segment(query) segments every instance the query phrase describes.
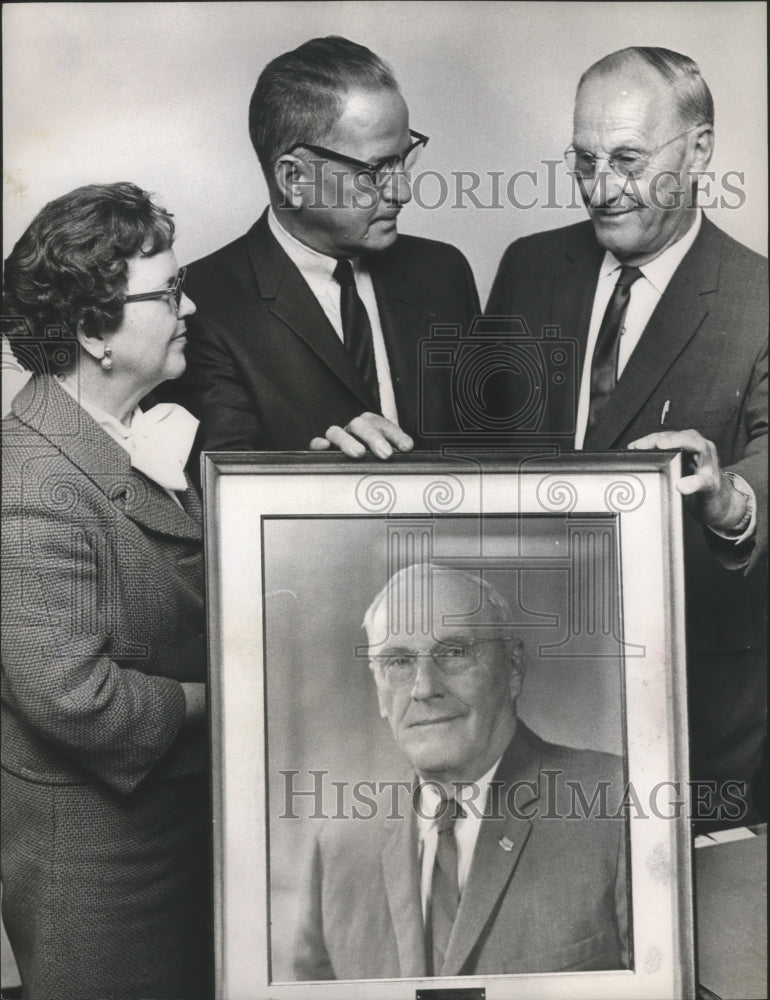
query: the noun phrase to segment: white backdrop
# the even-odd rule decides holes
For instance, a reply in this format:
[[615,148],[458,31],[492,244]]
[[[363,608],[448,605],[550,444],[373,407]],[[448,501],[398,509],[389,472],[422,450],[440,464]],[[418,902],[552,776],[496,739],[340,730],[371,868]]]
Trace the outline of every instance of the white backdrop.
[[[503,193],[503,208],[474,208],[468,197],[450,197],[436,210],[410,204],[401,215],[401,230],[453,242],[468,255],[484,302],[503,248],[516,236],[580,220],[583,209],[548,208],[544,159],[557,160],[570,142],[573,96],[580,73],[601,55],[630,44],[660,45],[682,51],[697,60],[714,94],[717,109],[715,173],[735,170],[745,174],[746,203],[738,210],[715,208],[711,217],[733,236],[764,253],[767,219],[765,4],[742,2],[631,3],[375,2],[173,3],[30,3],[5,5],[3,12],[5,192],[4,258],[43,203],[83,183],[131,180],[150,190],[177,216],[179,261],[188,262],[245,232],[264,206],[267,195],[247,133],[247,105],[259,72],[270,59],[314,36],[339,33],[369,46],[391,64],[411,110],[411,126],[432,136],[420,167],[449,176],[452,171],[475,171],[485,177],[477,193],[482,204],[492,203],[490,172],[539,171],[538,186],[523,177],[515,190],[521,204],[538,195],[540,206],[529,209],[510,207]],[[423,204],[437,201],[437,188],[425,185]]]

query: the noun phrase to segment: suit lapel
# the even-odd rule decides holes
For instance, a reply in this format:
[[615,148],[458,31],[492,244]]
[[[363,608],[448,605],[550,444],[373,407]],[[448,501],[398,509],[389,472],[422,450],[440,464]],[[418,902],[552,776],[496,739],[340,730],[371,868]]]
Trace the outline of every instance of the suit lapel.
[[[553,323],[558,329],[561,338],[573,342],[575,352],[574,381],[573,393],[549,393],[548,400],[551,427],[558,428],[574,427],[579,393],[580,377],[583,367],[594,296],[603,254],[593,235],[592,224],[588,223],[577,231],[579,238],[575,245],[566,248],[563,268],[555,275],[550,314]],[[531,332],[534,337],[540,336],[541,331]]]
[[420,869],[418,860],[416,822],[414,810],[410,808],[408,820],[392,821],[386,829],[385,840],[381,854],[382,868],[388,904],[396,942],[401,976],[405,978],[421,977],[426,974],[420,887]]
[[30,380],[13,401],[12,410],[16,416],[46,438],[99,488],[111,502],[131,519],[145,527],[164,534],[198,540],[203,536],[199,507],[196,516],[193,501],[189,513],[177,504],[165,490],[131,467],[129,454],[110,437],[68,393],[61,389],[53,378],[39,376]]
[[299,270],[289,258],[270,231],[266,212],[248,234],[247,245],[260,296],[266,300],[272,300],[269,311],[294,334],[302,339],[310,349],[359,399],[367,410],[377,409],[375,401],[324,311]]
[[520,720],[513,738],[503,757],[494,778],[494,783],[500,783],[499,798],[487,804],[487,815],[482,819],[465,890],[462,896],[450,938],[441,975],[446,976],[459,975],[493,914],[502,895],[506,892],[530,833],[532,824],[530,820],[514,815],[506,802],[508,790],[517,784],[516,807],[521,811],[536,798],[540,768],[540,753],[529,739],[526,727]]
[[595,428],[586,435],[585,450],[604,450],[614,445],[660,383],[670,367],[697,331],[708,313],[708,294],[718,288],[720,247],[718,230],[704,218],[696,241],[675,272],[648,323],[636,348],[632,354]]
[[420,397],[418,344],[416,338],[404,335],[406,331],[421,330],[429,331],[431,316],[427,317],[428,322],[422,323],[415,301],[415,291],[402,267],[398,254],[387,252],[381,255],[373,255],[369,258],[371,275],[376,297],[381,327],[387,353],[400,426],[417,428],[422,424],[417,415]]

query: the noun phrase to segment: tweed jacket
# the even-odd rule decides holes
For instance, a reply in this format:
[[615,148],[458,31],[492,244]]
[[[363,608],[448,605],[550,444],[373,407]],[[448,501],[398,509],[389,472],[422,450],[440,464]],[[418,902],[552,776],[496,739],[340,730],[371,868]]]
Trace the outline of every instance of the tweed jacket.
[[[494,777],[497,807],[486,809],[440,975],[445,977],[627,968],[628,911],[625,820],[590,816],[566,819],[572,810],[568,782],[578,783],[589,801],[601,782],[606,782],[608,804],[622,798],[622,762],[612,755],[558,746],[542,741],[520,721]],[[415,813],[388,820],[388,807],[371,820],[327,823],[315,842],[302,904],[294,958],[295,975],[298,980],[420,977],[426,975]]]
[[21,777],[50,784],[100,783],[125,794],[137,787],[153,768],[170,776],[204,771],[207,752],[205,731],[179,733],[186,705],[180,681],[203,681],[206,677],[200,502],[192,487],[180,495],[181,507],[161,488],[131,467],[129,457],[51,377],[35,377],[19,392],[3,425],[2,766]]

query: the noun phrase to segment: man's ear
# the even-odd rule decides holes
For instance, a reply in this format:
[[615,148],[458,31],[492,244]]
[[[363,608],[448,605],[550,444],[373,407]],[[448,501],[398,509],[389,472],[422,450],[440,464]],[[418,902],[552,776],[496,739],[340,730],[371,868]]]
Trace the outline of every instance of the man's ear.
[[388,718],[387,707],[385,703],[385,699],[380,686],[377,680],[374,663],[370,661],[369,667],[375,682],[380,716],[383,720]]
[[303,194],[309,182],[306,176],[306,164],[299,158],[290,154],[282,154],[275,163],[274,172],[275,183],[280,195],[279,207],[288,208],[301,208],[303,203]]
[[523,680],[526,670],[526,660],[524,646],[521,640],[511,640],[511,650],[510,659],[511,665],[510,688],[511,700],[514,701],[521,693],[523,685]]
[[698,127],[695,133],[695,143],[692,158],[692,168],[693,172],[700,172],[705,171],[712,157],[714,148],[714,134],[713,127],[708,124],[703,124]]

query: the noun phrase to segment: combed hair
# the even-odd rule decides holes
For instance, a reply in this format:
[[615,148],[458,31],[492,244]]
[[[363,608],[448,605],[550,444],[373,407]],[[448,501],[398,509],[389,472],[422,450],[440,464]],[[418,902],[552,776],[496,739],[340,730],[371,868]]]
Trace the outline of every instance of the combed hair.
[[659,74],[670,86],[676,97],[679,114],[684,124],[693,126],[705,123],[714,125],[714,105],[712,95],[696,63],[689,57],[668,49],[657,47],[634,46],[619,50],[606,56],[592,65],[581,77],[578,86],[578,92],[586,80],[595,75],[607,75],[626,68],[635,62],[644,62]]
[[127,288],[128,260],[138,255],[149,256],[172,248],[175,227],[171,214],[151,200],[151,195],[128,181],[112,184],[83,186],[45,205],[16,244],[5,262],[3,298],[4,331],[18,360],[27,369],[37,371],[41,357],[53,372],[72,369],[78,353],[74,337],[80,325],[89,336],[114,329],[121,317]]
[[249,135],[269,184],[273,183],[272,173],[275,162],[282,153],[300,143],[317,144],[327,137],[342,112],[345,95],[353,88],[376,90],[383,88],[399,89],[391,70],[377,55],[367,48],[339,36],[312,39],[292,51],[282,54],[268,64],[260,75],[250,101],[249,114]]
[[442,576],[458,577],[470,583],[477,589],[481,599],[481,607],[488,617],[478,625],[491,625],[510,626],[513,621],[512,611],[508,603],[494,586],[478,575],[463,569],[434,565],[430,563],[415,563],[399,571],[392,576],[374,598],[364,616],[362,626],[370,635],[374,616],[391,590],[395,588],[399,591],[402,587],[407,595],[413,579],[422,580],[429,576],[432,580]]

